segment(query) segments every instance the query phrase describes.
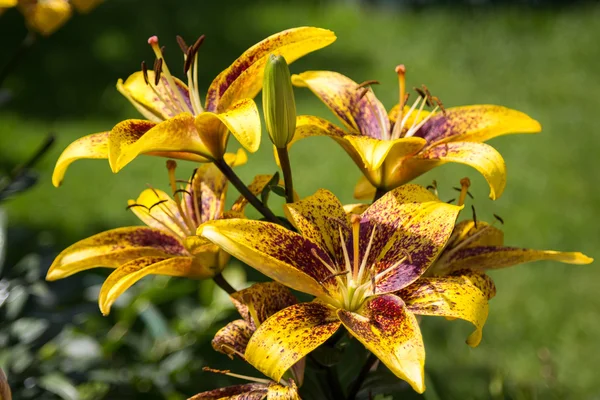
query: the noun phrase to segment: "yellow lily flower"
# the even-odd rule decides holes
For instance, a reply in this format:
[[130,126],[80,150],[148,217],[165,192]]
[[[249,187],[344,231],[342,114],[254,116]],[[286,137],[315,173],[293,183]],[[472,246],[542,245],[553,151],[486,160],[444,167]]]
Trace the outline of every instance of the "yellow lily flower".
[[[243,198],[237,199],[230,212],[223,212],[228,181],[213,164],[205,165],[198,169],[185,187],[178,189],[175,177],[175,163],[170,159],[167,163],[173,193],[172,197],[159,189],[145,189],[136,200],[129,200],[129,207],[147,226],[122,227],[103,232],[73,244],[58,255],[48,271],[46,279],[50,281],[64,278],[81,271],[101,266],[115,269],[104,282],[99,295],[99,306],[104,315],[108,314],[112,305],[117,298],[136,282],[147,275],[153,274],[200,279],[212,278],[222,271],[229,259],[229,255],[205,239],[195,236],[196,227],[209,220],[241,216],[247,201]],[[254,193],[259,193],[272,177],[266,175],[257,176],[249,188]],[[246,161],[245,153],[240,150],[237,155],[227,154],[226,159],[230,165],[239,165]]]
[[[234,320],[218,331],[212,341],[212,345],[214,349],[231,357],[238,355],[243,360],[247,345],[252,335],[259,326],[272,315],[283,309],[297,303],[296,299],[286,287],[276,282],[269,282],[255,284],[249,288],[236,292],[230,296],[242,319]],[[291,368],[294,379],[283,380],[278,383],[268,380],[233,374],[227,371],[216,371],[231,376],[250,380],[257,383],[234,386],[197,394],[189,399],[233,399],[246,398],[259,399],[272,398],[293,400],[300,399],[297,392],[296,381],[300,386],[303,380],[305,363],[303,358]]]
[[8,8],[17,7],[24,16],[27,24],[30,29],[44,36],[47,36],[53,33],[65,24],[71,17],[73,8],[82,13],[88,12],[99,4],[102,0],[4,0],[0,0],[0,15],[3,9]]
[[[328,106],[341,121],[345,129],[340,128],[323,119],[312,116],[298,116],[294,141],[309,136],[322,135],[331,137],[338,142],[351,157],[364,174],[355,191],[355,197],[364,198],[375,194],[375,188],[385,192],[409,181],[437,166],[449,162],[454,162],[472,166],[482,174],[490,185],[490,197],[495,200],[502,194],[506,181],[505,161],[496,150],[483,142],[496,136],[513,133],[535,133],[541,130],[540,124],[523,113],[500,106],[488,105],[476,105],[444,109],[438,99],[431,96],[427,90],[417,90],[419,96],[411,107],[406,106],[405,69],[400,65],[397,69],[400,85],[400,102],[388,114],[369,86],[360,85],[343,75],[328,71],[310,71],[291,77],[294,85],[308,88]],[[432,105],[437,102],[437,106],[430,112],[423,109],[426,104]]]
[[311,52],[327,46],[336,39],[332,31],[311,27],[301,27],[280,32],[269,37],[248,49],[232,64],[215,78],[208,89],[204,107],[201,102],[197,79],[198,63],[198,50],[203,40],[203,36],[193,45],[188,47],[182,39],[177,38],[184,54],[188,86],[173,76],[166,64],[157,37],[151,37],[148,41],[157,57],[153,71],[147,71],[143,63],[143,70],[131,75],[125,82],[118,80],[117,88],[147,120],[129,119],[118,124],[109,132],[102,132],[82,137],[68,146],[57,161],[53,176],[53,185],[60,185],[67,168],[73,161],[83,158],[108,158],[112,171],[117,172],[141,153],[202,162],[208,162],[223,159],[230,131],[249,152],[254,152],[259,148],[261,133],[260,120],[257,107],[252,99],[261,91],[264,67],[270,54],[282,55],[290,63]]
[[424,392],[424,347],[415,314],[419,314],[419,308],[410,309],[411,304],[425,301],[433,295],[443,303],[437,315],[466,319],[476,324],[475,317],[487,312],[480,289],[471,284],[457,286],[454,281],[446,285],[440,280],[439,290],[448,295],[443,297],[425,290],[411,292],[411,297],[405,299],[398,295],[399,291],[415,284],[446,245],[461,207],[441,202],[427,190],[417,185],[404,185],[389,192],[370,206],[359,216],[348,216],[337,198],[324,189],[303,200],[285,205],[286,215],[300,233],[292,232],[272,223],[234,219],[208,222],[200,226],[197,233],[264,274],[290,288],[316,296],[316,301],[289,306],[263,322],[249,341],[245,354],[245,359],[276,382],[296,362],[327,340],[342,325],[400,378],[405,380],[418,392]]

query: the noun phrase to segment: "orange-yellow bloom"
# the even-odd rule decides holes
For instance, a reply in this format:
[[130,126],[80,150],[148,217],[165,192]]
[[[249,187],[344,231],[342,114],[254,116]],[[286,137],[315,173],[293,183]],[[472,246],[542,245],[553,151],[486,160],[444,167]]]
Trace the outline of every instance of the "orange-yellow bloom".
[[17,7],[24,16],[29,29],[38,33],[44,36],[50,35],[64,25],[71,17],[73,8],[82,13],[88,12],[100,3],[102,0],[0,0],[0,14],[2,13],[2,9],[6,8]]
[[305,55],[328,45],[335,40],[335,35],[329,30],[310,27],[301,27],[280,32],[267,38],[248,49],[232,64],[214,79],[207,92],[206,101],[202,104],[197,80],[198,62],[198,52],[203,36],[190,47],[179,37],[179,43],[184,53],[185,65],[184,69],[188,79],[187,85],[172,75],[163,57],[163,53],[156,37],[151,37],[148,41],[157,57],[153,70],[147,70],[144,64],[142,70],[134,73],[126,81],[118,80],[117,88],[147,120],[130,119],[117,124],[111,131],[88,135],[70,144],[58,160],[53,175],[53,185],[60,185],[67,167],[75,160],[83,158],[107,158],[113,171],[117,172],[140,154],[148,154],[202,162],[208,162],[223,159],[230,131],[246,150],[254,152],[259,148],[261,133],[260,120],[257,107],[252,99],[261,91],[264,67],[270,54],[282,55],[290,63]]
[[[348,216],[336,197],[324,189],[304,200],[286,205],[286,214],[299,233],[292,232],[272,223],[234,219],[208,222],[199,227],[198,234],[273,279],[291,288],[316,296],[315,301],[293,305],[277,313],[262,323],[249,341],[245,354],[247,361],[276,381],[295,363],[324,342],[337,331],[341,324],[399,377],[407,381],[418,392],[425,391],[423,372],[425,354],[419,327],[414,314],[419,314],[419,308],[410,306],[440,293],[412,290],[407,300],[398,295],[401,290],[413,287],[446,245],[461,207],[443,203],[425,189],[416,185],[405,185],[389,192],[359,215]],[[448,295],[444,307],[439,307],[439,315],[465,319],[476,324],[480,315],[487,313],[487,299],[477,286],[467,283],[459,287],[449,284],[439,289]]]
[[[388,191],[411,180],[437,166],[449,162],[461,163],[474,167],[485,177],[490,186],[490,197],[495,200],[502,194],[506,181],[505,163],[500,154],[493,148],[483,142],[496,136],[513,133],[532,133],[541,131],[540,124],[523,113],[500,106],[478,105],[444,109],[438,99],[430,95],[426,89],[417,91],[418,97],[411,107],[405,105],[407,97],[404,76],[404,67],[397,67],[400,83],[400,102],[388,114],[369,86],[361,85],[338,73],[327,71],[310,71],[291,77],[296,86],[307,87],[328,106],[341,121],[345,129],[340,128],[323,119],[312,116],[299,116],[294,140],[317,135],[330,136],[339,143],[359,167],[364,175],[355,191],[355,197],[365,198],[374,194],[376,188],[382,191]],[[433,106],[436,102],[440,103],[430,112],[423,109],[426,104]]]
[[[240,217],[247,202],[242,198],[238,199],[230,211],[223,212],[228,181],[214,165],[205,165],[198,169],[184,188],[177,188],[174,161],[168,161],[173,196],[169,196],[165,192],[153,188],[144,190],[137,199],[129,201],[129,208],[148,226],[139,226],[118,228],[103,232],[73,244],[58,255],[49,269],[46,280],[62,279],[80,271],[101,266],[115,269],[104,282],[99,295],[99,303],[102,313],[106,315],[117,298],[136,282],[147,275],[153,274],[202,279],[211,278],[220,273],[229,259],[229,255],[208,241],[195,235],[196,228],[204,222],[221,218]],[[270,181],[271,176],[258,176],[250,187],[251,192],[258,193]],[[232,165],[245,163],[245,153],[241,151],[236,155],[227,155],[226,160]]]

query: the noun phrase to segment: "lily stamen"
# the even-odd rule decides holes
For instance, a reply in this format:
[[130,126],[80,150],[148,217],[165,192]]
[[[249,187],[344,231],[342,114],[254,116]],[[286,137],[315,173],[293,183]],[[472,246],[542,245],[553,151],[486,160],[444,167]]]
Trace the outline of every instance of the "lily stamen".
[[[179,106],[180,111],[186,111],[186,109],[191,112],[193,111],[184,99],[179,88],[176,84],[171,73],[170,72],[167,65],[161,61],[161,69],[167,82],[167,93],[172,96],[176,97],[175,104]],[[148,39],[148,44],[150,44],[154,52],[157,59],[161,60],[164,58],[162,52],[161,48],[159,47],[158,40],[158,36],[153,36]],[[154,86],[158,86],[157,82]]]
[[273,381],[266,379],[257,378],[238,374],[232,373],[228,370],[219,370],[208,367],[203,367],[203,371],[221,374],[246,380],[248,381],[260,383],[268,385],[272,383]]
[[230,346],[226,344],[221,344],[220,349],[232,360],[234,359],[233,354],[237,355],[239,357],[243,360],[245,360],[244,354],[241,353],[231,346]]
[[256,328],[257,330],[260,325],[260,320],[256,309],[254,306],[253,297],[249,293],[245,293],[243,297],[244,304],[247,306],[250,316],[253,321]]
[[[190,101],[195,114],[199,114],[204,111],[199,95],[198,78],[197,80],[198,68],[198,63],[197,61],[199,48],[205,39],[205,35],[201,35],[192,46],[186,48],[184,52],[184,72],[187,76],[190,96]],[[183,51],[185,43],[182,38],[180,45]]]

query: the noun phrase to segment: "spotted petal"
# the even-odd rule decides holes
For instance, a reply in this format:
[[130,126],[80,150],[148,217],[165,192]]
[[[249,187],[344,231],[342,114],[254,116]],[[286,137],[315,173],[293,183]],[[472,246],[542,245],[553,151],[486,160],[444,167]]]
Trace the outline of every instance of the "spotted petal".
[[63,180],[66,171],[70,164],[80,159],[108,159],[108,142],[109,132],[101,132],[85,136],[71,143],[62,153],[56,163],[52,177],[52,182],[55,187],[60,186]]
[[462,269],[467,269],[483,270],[504,268],[524,263],[543,260],[557,261],[569,264],[589,264],[594,260],[579,252],[561,252],[549,250],[535,250],[512,247],[492,246],[478,246],[458,249],[457,251],[452,253],[445,262],[449,271],[454,271]]
[[336,72],[328,71],[308,71],[301,74],[292,76],[293,84],[300,87],[308,87],[341,121],[350,132],[377,139],[386,139],[390,131],[390,123],[385,109],[370,88],[363,88],[349,78]]
[[181,113],[174,117],[158,124],[143,120],[126,120],[116,125],[111,131],[109,137],[109,160],[112,170],[116,173],[138,156],[142,154],[157,152],[177,152],[191,154],[185,159],[190,159],[205,163],[212,155],[199,135],[194,122],[194,117],[187,113]]
[[172,257],[168,258],[162,257],[150,256],[148,257],[141,257],[121,265],[108,276],[101,288],[98,299],[100,308],[103,315],[108,315],[112,305],[120,295],[121,295],[134,284],[141,279],[149,275],[161,275],[202,279],[208,278],[214,276],[215,272],[194,262],[193,257]]
[[[248,185],[248,189],[254,194],[257,195],[261,194],[266,185],[271,181],[273,175],[258,175],[254,177],[252,182]],[[236,212],[243,212],[245,208],[249,201],[241,194],[236,200],[232,206],[231,211]]]
[[261,133],[260,119],[257,107],[253,100],[246,98],[238,101],[233,104],[223,113],[203,112],[196,117],[196,127],[203,141],[210,150],[213,157],[218,159],[224,155],[226,147],[227,131],[231,132],[245,149],[252,153],[257,151],[260,145]]
[[262,88],[264,67],[270,54],[280,55],[284,56],[288,64],[307,54],[331,44],[336,38],[333,32],[325,29],[310,27],[300,27],[282,31],[269,37],[249,48],[232,64],[218,75],[211,84],[207,92],[206,109],[210,111],[221,111],[227,109],[230,105],[243,98],[254,98]]
[[[173,101],[179,98],[176,93],[172,91],[171,87],[168,82],[166,76],[162,75],[158,86],[150,85],[146,84],[142,71],[138,71],[129,76],[125,82],[121,79],[119,79],[116,86],[120,93],[125,96],[144,117],[155,122],[159,122],[175,116],[181,112],[191,112],[191,103],[189,97],[189,91],[186,85],[178,79],[173,76],[173,80],[177,86],[181,97],[187,104],[188,108],[182,108],[179,101]],[[148,78],[149,82],[154,82],[155,76],[154,71],[148,71]]]
[[389,192],[377,201],[362,214],[361,227],[361,236],[368,237],[375,230],[368,264],[374,264],[378,275],[376,279],[378,293],[394,292],[411,283],[421,276],[445,246],[451,234],[461,207],[442,202],[433,194],[419,185],[407,184]]
[[397,293],[404,301],[408,310],[416,315],[426,315],[439,316],[462,319],[472,323],[477,329],[467,338],[467,344],[474,347],[480,343],[482,336],[482,330],[488,315],[488,293],[484,293],[480,288],[494,288],[490,278],[483,274],[470,272],[464,275],[454,276],[421,278],[412,284]]
[[474,105],[446,109],[446,113],[437,113],[424,124],[415,135],[426,139],[429,144],[441,141],[456,141],[483,142],[500,135],[519,133],[536,133],[542,131],[539,122],[521,112],[500,106],[490,105]]
[[244,354],[249,340],[255,330],[246,320],[241,319],[232,321],[218,331],[211,342],[213,349],[224,354],[231,356],[235,354]]
[[297,202],[287,204],[284,208],[286,215],[290,221],[302,235],[316,243],[322,248],[327,250],[334,260],[342,263],[343,257],[341,231],[344,235],[348,235],[350,228],[349,222],[343,207],[335,195],[328,190],[320,189],[315,194]]
[[[246,289],[237,292],[231,295],[233,303],[244,320],[249,322],[250,325],[254,330],[256,323],[260,324],[270,317],[270,316],[287,307],[296,304],[297,301],[288,288],[276,282],[267,282],[265,283],[257,283]],[[251,309],[255,310],[253,315],[249,310]],[[257,317],[258,321],[253,320]]]
[[248,344],[245,355],[248,362],[275,381],[279,381],[285,372],[297,362],[324,342],[336,332],[340,325],[334,309],[324,304],[317,302],[299,304],[288,307],[267,319],[256,331]]
[[148,256],[166,257],[187,255],[185,249],[180,241],[175,237],[160,230],[147,227],[123,227],[100,233],[78,242],[65,249],[56,257],[47,274],[46,279],[51,281],[64,278],[78,272],[100,266],[111,268],[116,268],[125,263],[138,258]]
[[323,261],[332,266],[333,263],[326,251],[322,249],[313,241],[276,224],[266,222],[241,219],[228,219],[226,220],[210,221],[200,226],[197,231],[198,235],[208,239],[230,254],[278,282],[293,289],[317,296],[327,297],[326,287],[332,290],[336,290],[336,279],[328,279],[332,273],[324,266]]
[[480,172],[484,177],[490,186],[490,198],[494,200],[500,197],[506,185],[506,168],[505,163],[501,155],[492,147],[484,143],[466,142],[452,142],[441,144],[433,147],[415,157],[408,159],[407,163],[399,173],[405,175],[402,180],[406,182],[440,165],[450,162],[455,162],[471,166]]
[[153,228],[160,229],[184,239],[189,229],[185,224],[184,220],[175,201],[167,194],[161,190],[152,188],[143,191],[136,200],[128,200],[129,209],[143,222],[147,225]]
[[188,400],[264,400],[268,392],[268,385],[261,383],[249,383],[247,384],[243,384],[221,388],[205,392],[199,393],[189,398]]
[[357,312],[352,312],[342,309],[338,310],[338,316],[348,331],[383,362],[395,375],[409,383],[416,392],[423,393],[425,389],[424,374],[425,351],[419,327],[415,317],[412,313],[408,312],[402,300],[397,296],[389,294],[372,298],[366,301]]
[[444,254],[458,246],[464,248],[482,246],[503,246],[504,242],[504,233],[499,229],[483,221],[464,220],[457,224],[455,227]]

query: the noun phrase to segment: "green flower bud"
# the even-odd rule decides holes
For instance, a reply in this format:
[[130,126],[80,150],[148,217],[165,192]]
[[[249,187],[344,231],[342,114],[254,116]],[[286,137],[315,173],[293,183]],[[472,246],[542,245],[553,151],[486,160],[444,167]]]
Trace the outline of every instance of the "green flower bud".
[[296,110],[293,89],[288,64],[283,56],[271,54],[265,66],[263,82],[263,109],[267,130],[274,145],[278,148],[285,148],[291,141],[294,135],[296,124]]

